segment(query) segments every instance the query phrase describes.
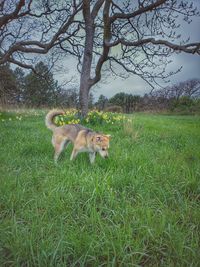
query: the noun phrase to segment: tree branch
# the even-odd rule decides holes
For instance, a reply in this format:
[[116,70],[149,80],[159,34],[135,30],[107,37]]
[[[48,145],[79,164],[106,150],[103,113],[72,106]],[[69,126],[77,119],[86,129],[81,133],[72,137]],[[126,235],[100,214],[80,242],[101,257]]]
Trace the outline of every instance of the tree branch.
[[151,44],[158,45],[162,45],[167,47],[173,50],[174,51],[182,51],[188,53],[195,54],[195,53],[200,55],[200,43],[192,43],[184,45],[181,45],[175,44],[165,40],[156,40],[153,38],[146,38],[148,39],[143,39],[136,41],[133,42],[124,40],[125,39],[119,39],[112,43],[106,42],[106,45],[109,47],[118,46],[116,45],[121,44],[129,47],[131,46],[136,47],[151,43]]
[[17,19],[24,16],[28,14],[30,10],[30,6],[32,2],[32,0],[29,2],[28,9],[26,12],[19,13],[21,9],[25,6],[25,0],[20,0],[18,4],[16,4],[16,7],[14,11],[13,12],[8,14],[1,17],[0,18],[0,28],[5,25],[11,20]]
[[108,56],[110,49],[106,44],[106,42],[109,42],[111,38],[111,25],[109,17],[109,13],[111,2],[111,0],[106,0],[105,3],[103,13],[104,27],[103,44],[103,48],[102,55],[100,56],[96,65],[95,72],[95,76],[94,78],[90,80],[91,86],[97,83],[101,78],[101,70],[104,63],[108,58]]
[[137,10],[131,13],[126,13],[128,14],[122,13],[115,13],[110,19],[112,24],[115,20],[120,19],[129,19],[137,16],[152,10],[160,6],[166,2],[168,1],[166,0],[157,0],[156,2],[149,5],[145,7],[141,7]]
[[77,13],[81,10],[82,6],[80,4],[78,7],[71,15],[62,25],[57,32],[56,32],[48,43],[43,43],[40,41],[35,40],[27,41],[20,41],[9,47],[9,49],[4,53],[0,59],[0,64],[3,64],[8,61],[13,62],[13,57],[11,60],[12,55],[16,52],[31,53],[44,54],[48,53],[49,50],[56,45],[63,42],[67,40],[67,38],[63,38],[59,39],[68,29],[74,22],[74,18]]

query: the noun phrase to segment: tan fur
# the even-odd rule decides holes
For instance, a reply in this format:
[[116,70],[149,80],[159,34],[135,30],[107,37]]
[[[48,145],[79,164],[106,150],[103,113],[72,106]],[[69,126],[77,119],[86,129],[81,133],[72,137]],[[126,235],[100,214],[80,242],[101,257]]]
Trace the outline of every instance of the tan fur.
[[79,124],[70,124],[58,127],[53,123],[54,117],[58,115],[64,114],[64,112],[60,110],[52,110],[47,114],[45,119],[45,123],[48,128],[53,131],[52,142],[55,151],[54,158],[55,162],[57,162],[59,156],[66,146],[71,142],[74,144],[73,150],[70,159],[71,160],[75,159],[78,153],[83,152],[88,152],[89,154],[90,163],[94,163],[96,154],[97,151],[103,158],[108,158],[108,151],[109,145],[110,135],[107,135],[95,132]]

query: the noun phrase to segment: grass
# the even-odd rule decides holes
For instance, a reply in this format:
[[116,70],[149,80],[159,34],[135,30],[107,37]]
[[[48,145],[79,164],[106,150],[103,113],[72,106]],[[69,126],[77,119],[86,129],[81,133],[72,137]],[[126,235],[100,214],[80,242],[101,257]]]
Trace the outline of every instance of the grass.
[[[103,132],[113,135],[110,151],[110,157],[107,161],[98,157],[94,165],[90,165],[87,154],[80,154],[74,162],[69,162],[70,154],[72,147],[65,151],[56,167],[53,162],[53,150],[51,144],[51,132],[44,127],[44,114],[37,116],[33,114],[22,116],[21,121],[15,119],[15,114],[2,113],[6,120],[0,123],[0,181],[1,213],[0,236],[0,266],[88,266],[193,266],[199,266],[200,262],[199,246],[200,242],[200,116],[173,116],[138,114],[129,118],[134,122],[125,125],[125,127],[105,126]],[[93,128],[102,130],[100,125]]]

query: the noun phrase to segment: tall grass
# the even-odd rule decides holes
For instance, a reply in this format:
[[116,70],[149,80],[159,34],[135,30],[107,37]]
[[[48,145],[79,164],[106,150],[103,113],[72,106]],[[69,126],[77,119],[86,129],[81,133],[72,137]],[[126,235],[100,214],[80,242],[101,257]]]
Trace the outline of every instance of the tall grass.
[[53,149],[51,143],[51,132],[44,127],[44,114],[38,116],[34,114],[23,116],[21,120],[15,120],[15,114],[2,113],[6,121],[0,121],[0,184],[1,209],[0,240],[0,266],[120,266],[199,266],[200,258],[199,248],[200,240],[200,117],[145,115],[137,115],[129,118],[133,121],[121,128],[110,125],[92,127],[107,133],[111,133],[112,137],[109,160],[104,160],[98,157],[94,165],[90,165],[87,154],[80,154],[74,162],[69,161],[72,146],[68,148],[62,156],[57,166],[53,162]]

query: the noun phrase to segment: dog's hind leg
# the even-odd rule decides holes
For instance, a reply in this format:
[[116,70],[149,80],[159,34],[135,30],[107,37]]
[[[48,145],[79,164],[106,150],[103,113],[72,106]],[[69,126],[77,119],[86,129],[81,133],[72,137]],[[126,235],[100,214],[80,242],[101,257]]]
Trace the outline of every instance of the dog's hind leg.
[[58,142],[58,140],[53,139],[52,141],[55,151],[54,156],[54,160],[56,164],[57,162],[57,161],[61,153],[64,149],[69,143],[69,141],[67,140],[62,140]]
[[64,149],[66,149],[70,143],[70,141],[69,140],[65,140],[64,147]]
[[78,151],[78,149],[77,151],[74,147],[70,158],[71,162],[74,158],[75,160],[76,155],[77,157]]

